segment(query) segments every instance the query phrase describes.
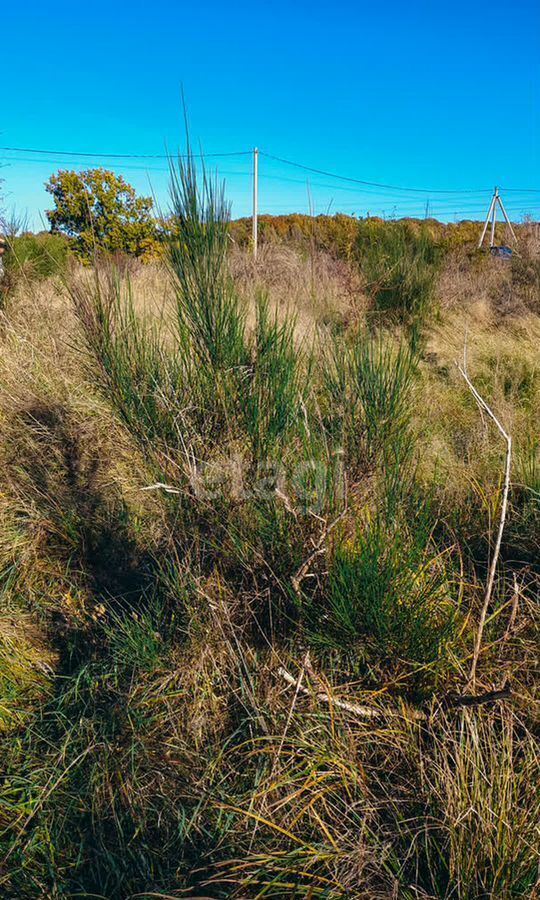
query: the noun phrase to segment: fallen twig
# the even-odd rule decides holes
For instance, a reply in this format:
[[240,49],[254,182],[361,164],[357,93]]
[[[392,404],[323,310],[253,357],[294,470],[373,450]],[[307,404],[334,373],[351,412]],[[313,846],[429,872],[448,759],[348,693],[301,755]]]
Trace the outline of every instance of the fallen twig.
[[[373,708],[358,705],[347,701],[343,701],[332,697],[325,692],[315,692],[316,698],[352,713],[356,715],[368,718],[379,718],[381,715],[381,711]],[[278,667],[278,674],[290,685],[295,688],[296,692],[302,693],[308,696],[313,696],[312,692],[301,684],[301,679],[296,679],[283,667]]]
[[[284,667],[280,666],[277,671],[280,676],[291,686],[295,688],[296,692],[309,696],[315,696],[318,700],[332,705],[356,716],[364,718],[377,719],[387,715],[396,716],[403,714],[397,712],[377,709],[338,699],[323,691],[312,692],[301,684],[301,679],[295,679]],[[411,717],[417,720],[425,720],[427,717],[425,713],[415,710],[410,710]]]
[[172,486],[162,482],[156,482],[155,484],[148,485],[139,489],[142,491],[147,491],[162,490],[167,493],[174,494],[180,494],[184,492]]
[[449,706],[465,706],[469,707],[482,705],[502,699],[505,699],[511,696],[511,690],[509,685],[505,685],[500,689],[476,695],[470,695],[468,694],[458,695],[449,699]]
[[303,579],[307,576],[308,570],[311,564],[317,556],[322,555],[325,551],[324,542],[328,536],[338,523],[342,520],[348,510],[345,508],[336,519],[333,520],[323,532],[319,538],[312,552],[301,565],[291,579],[293,589],[298,596],[300,596],[300,585]]

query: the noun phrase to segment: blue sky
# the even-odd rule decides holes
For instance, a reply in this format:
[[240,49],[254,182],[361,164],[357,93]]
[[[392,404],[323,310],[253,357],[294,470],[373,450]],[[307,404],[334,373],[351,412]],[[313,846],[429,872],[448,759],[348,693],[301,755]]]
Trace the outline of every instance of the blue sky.
[[[192,137],[208,154],[249,149],[255,145],[271,154],[366,181],[430,189],[425,193],[369,188],[313,174],[261,157],[260,203],[262,212],[308,211],[384,212],[385,216],[428,211],[450,219],[468,212],[479,218],[494,183],[520,191],[502,195],[515,218],[527,211],[540,218],[540,4],[533,0],[470,2],[316,2],[188,3],[147,2],[39,3],[29,0],[22,6],[10,3],[2,12],[3,91],[0,107],[0,146],[101,153],[159,154],[182,145],[181,84],[186,93]],[[42,184],[54,170],[95,165],[96,160],[1,150],[4,205],[28,216],[31,225],[38,228],[48,199]],[[104,157],[98,162],[123,173],[141,192],[152,189],[162,205],[166,204],[166,162],[138,160],[117,162]],[[225,179],[236,216],[250,212],[250,156],[215,160]],[[437,194],[435,190],[487,189],[488,193]]]

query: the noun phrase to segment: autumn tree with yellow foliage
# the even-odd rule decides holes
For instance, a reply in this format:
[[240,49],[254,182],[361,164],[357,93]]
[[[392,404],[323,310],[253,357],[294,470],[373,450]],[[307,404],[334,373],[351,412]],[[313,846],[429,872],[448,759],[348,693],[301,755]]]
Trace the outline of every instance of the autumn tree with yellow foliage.
[[152,197],[138,197],[133,186],[126,182],[122,176],[103,168],[95,168],[80,172],[61,170],[49,178],[44,187],[54,200],[54,209],[45,212],[53,233],[64,233],[73,239],[75,252],[82,257],[88,257],[96,251],[121,252],[140,257],[153,256],[158,248],[156,223],[152,215]]

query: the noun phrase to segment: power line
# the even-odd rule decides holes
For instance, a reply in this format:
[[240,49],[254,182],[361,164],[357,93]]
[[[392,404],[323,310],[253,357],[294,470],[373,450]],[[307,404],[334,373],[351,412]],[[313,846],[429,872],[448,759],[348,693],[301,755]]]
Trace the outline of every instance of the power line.
[[63,151],[29,148],[7,147],[0,147],[2,151],[31,153],[34,154],[46,154],[54,156],[61,156],[114,159],[144,159],[167,160],[178,158],[204,158],[227,157],[245,155],[250,155],[252,151],[243,151],[222,153],[200,154],[189,153],[187,154],[168,154],[156,155],[134,154],[105,153],[70,151]]
[[[366,190],[360,190],[357,188],[333,184],[324,184],[317,182],[311,182],[309,187],[342,191],[355,194],[363,193],[368,196],[379,196],[378,192],[374,192]],[[58,159],[45,158],[7,157],[3,158],[8,162],[20,162],[34,164],[48,164],[55,165],[62,161]],[[259,172],[259,177],[264,179],[290,183],[306,187],[306,181],[300,178],[292,178],[284,176]],[[168,172],[169,168],[159,167],[155,167],[135,166],[127,164],[123,164],[119,167],[124,170],[151,172]],[[233,172],[221,170],[220,174],[238,174],[252,177],[250,172]],[[75,166],[83,166],[87,163],[69,160],[69,164]],[[158,159],[158,157],[147,157],[150,159]],[[134,156],[125,158],[139,158]],[[423,202],[420,198],[418,202]]]
[[[236,151],[223,153],[197,154],[192,153],[184,154],[128,154],[55,150],[35,148],[7,147],[0,147],[0,151],[64,157],[72,157],[92,159],[104,159],[171,160],[175,158],[220,158],[252,155],[252,150]],[[350,183],[387,190],[426,194],[442,194],[451,195],[488,193],[492,188],[468,189],[445,189],[419,188],[367,181],[312,167],[262,151],[259,153],[267,158],[299,169]],[[501,188],[501,190],[516,193],[540,193],[540,189],[526,188],[522,189],[512,188]]]
[[[269,179],[302,185],[305,187],[308,183],[310,188],[321,188],[352,193],[356,195],[364,195],[368,197],[374,197],[381,196],[381,190],[382,186],[378,186],[377,190],[370,190],[371,183],[357,181],[361,185],[366,185],[369,187],[356,188],[332,184],[325,184],[317,182],[311,182],[298,178],[297,179],[279,175],[271,175],[264,172],[259,172],[259,178]],[[423,203],[426,198],[421,197],[417,198],[411,198],[410,203],[414,202]],[[448,196],[447,198],[438,202],[452,202],[452,196]],[[482,198],[475,197],[470,199],[473,202],[478,202]],[[447,193],[455,195],[462,193],[457,191]],[[405,187],[398,190],[408,190]],[[426,194],[430,193],[426,188]]]
[[[39,159],[35,158],[15,157],[4,157],[8,165],[13,162],[18,163],[22,163],[39,164],[55,166],[59,164],[62,160],[45,158]],[[139,166],[127,164],[117,166],[119,169],[124,170],[148,172],[165,173],[170,170],[163,167],[155,167]],[[84,167],[86,163],[73,160],[69,160],[64,164],[80,167]]]
[[[464,195],[477,195],[487,193],[487,189],[469,189],[453,190],[418,188],[366,181],[315,168],[261,151],[258,151],[267,159],[289,166],[349,184],[361,186],[357,188],[313,182],[311,187],[359,194],[358,200],[339,204],[340,208],[371,204],[374,211],[392,209],[392,214],[411,215],[417,214],[418,205],[433,195],[446,195],[434,199],[431,214],[447,217],[467,214],[472,215],[483,210],[475,208],[482,199],[478,196],[470,196],[468,203]],[[72,151],[56,151],[32,148],[0,147],[0,151],[33,154],[32,158],[18,157],[3,157],[8,162],[18,162],[52,164],[62,163],[62,159],[46,159],[43,155],[70,158],[69,164],[76,166],[86,165],[81,159],[170,161],[178,157],[191,159],[244,157],[252,155],[252,150],[222,153],[162,155],[105,153]],[[144,171],[149,175],[153,173],[168,172],[167,168],[151,166],[137,166],[121,163],[118,168]],[[528,213],[537,208],[530,206],[525,198],[511,197],[512,210]],[[290,183],[305,184],[302,180],[274,174],[260,173],[261,177]],[[500,188],[515,195],[540,193],[540,189]],[[404,198],[393,193],[384,196],[384,192],[404,192],[424,195],[404,202]],[[221,171],[223,175],[249,177],[251,172]],[[451,208],[455,201],[463,208],[459,212]]]
[[310,167],[303,164],[299,163],[269,154],[263,151],[258,151],[267,158],[298,168],[328,177],[335,178],[344,181],[375,187],[392,190],[404,191],[418,193],[441,193],[445,194],[486,193],[492,188],[452,190],[447,190],[405,187],[367,181],[341,175],[323,170]]
[[510,188],[500,187],[499,190],[501,191],[515,193],[540,193],[540,189],[530,189],[532,188],[522,189]]
[[[424,198],[413,198],[405,201],[401,198],[390,195],[385,196],[380,193],[344,186],[314,182],[310,182],[310,188],[318,188],[342,191],[353,194],[359,197],[364,196],[380,202],[391,203],[393,199],[402,208],[414,206],[424,202]],[[42,159],[19,157],[5,157],[6,162],[21,162],[33,164],[47,164],[54,165],[59,161],[54,159]],[[124,170],[141,171],[149,174],[156,173],[167,173],[169,169],[162,167],[155,167],[133,166],[126,164],[119,167]],[[306,181],[273,174],[259,173],[259,177],[271,180],[301,185],[305,187]],[[231,176],[251,177],[251,171],[221,170],[220,174]],[[450,210],[454,195],[439,199],[436,204],[439,210],[445,203]],[[517,198],[513,198],[512,203],[521,206],[526,206],[528,201],[525,197],[521,202]],[[81,166],[85,163],[73,161],[70,163],[75,166]],[[477,204],[478,198],[471,198],[470,203]],[[514,188],[513,193],[525,193],[525,189],[521,192]],[[532,188],[528,192],[533,192]]]
[[[147,166],[139,166],[127,164],[120,164],[116,167],[122,171],[128,170],[144,172],[149,174],[156,173],[167,173],[171,170],[165,167]],[[44,164],[55,166],[60,162],[59,160],[42,158],[44,159],[18,157],[4,157],[8,164],[12,162],[21,163],[19,162],[34,164]],[[240,172],[242,171],[220,170],[220,175],[238,175],[246,177],[252,177],[249,171]],[[80,167],[86,163],[73,160],[67,162],[68,165]]]

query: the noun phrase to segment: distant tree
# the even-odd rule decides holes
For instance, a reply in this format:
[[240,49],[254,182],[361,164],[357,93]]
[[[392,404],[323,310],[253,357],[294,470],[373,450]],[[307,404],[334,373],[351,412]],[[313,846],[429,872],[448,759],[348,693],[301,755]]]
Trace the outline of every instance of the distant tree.
[[46,212],[53,233],[61,232],[74,239],[75,249],[81,256],[88,256],[96,249],[111,252],[120,251],[137,256],[152,255],[156,247],[157,228],[151,214],[152,202],[151,197],[137,197],[135,190],[123,177],[103,168],[97,168],[80,172],[61,170],[54,174],[45,185],[47,192],[53,196],[55,208]]

